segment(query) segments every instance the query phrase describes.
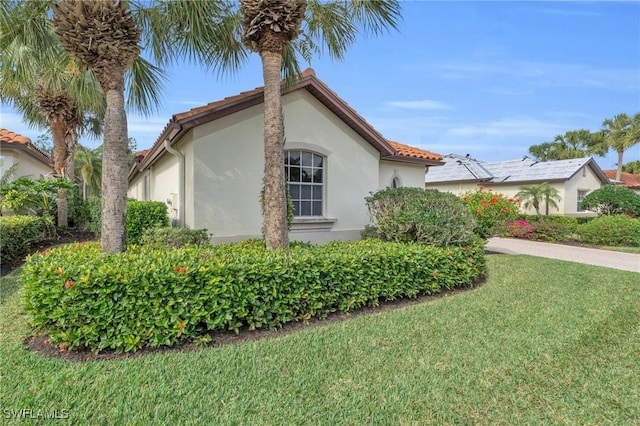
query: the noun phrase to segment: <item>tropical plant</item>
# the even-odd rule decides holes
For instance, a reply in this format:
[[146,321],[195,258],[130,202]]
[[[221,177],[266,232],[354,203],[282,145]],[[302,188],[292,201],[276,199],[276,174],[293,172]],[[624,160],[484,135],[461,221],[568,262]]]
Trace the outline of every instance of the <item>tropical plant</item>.
[[582,129],[567,132],[563,135],[557,135],[552,142],[545,142],[539,145],[534,145],[529,148],[529,152],[541,161],[558,160],[577,158],[593,155],[603,155],[607,152],[601,145],[594,143],[592,135],[588,130]]
[[538,184],[524,185],[519,188],[521,190],[516,194],[516,198],[522,199],[524,207],[528,209],[532,207],[534,208],[539,221],[544,222],[540,209],[541,204],[544,200],[546,207],[546,214],[548,214],[549,207],[558,208],[557,202],[561,201],[558,190],[546,182]]
[[75,153],[74,164],[76,174],[80,179],[82,183],[82,197],[85,201],[90,197],[99,197],[101,193],[102,148],[90,149],[81,146]]
[[54,30],[59,37],[63,47],[69,54],[95,73],[106,99],[104,130],[102,187],[103,187],[103,213],[101,239],[103,250],[107,252],[120,252],[126,249],[125,219],[127,195],[127,147],[128,139],[124,92],[125,84],[125,73],[134,63],[139,56],[140,48],[137,44],[140,40],[140,32],[125,3],[114,0],[91,2],[63,0],[53,4],[53,16]]
[[264,146],[265,159],[264,192],[264,226],[266,247],[272,249],[288,247],[286,183],[284,172],[284,124],[281,100],[281,86],[280,71],[283,66],[283,59],[292,60],[293,42],[300,34],[304,34],[302,43],[298,45],[308,60],[318,44],[314,40],[321,39],[332,57],[341,58],[346,50],[354,41],[360,25],[364,30],[378,34],[390,27],[395,29],[400,15],[400,6],[396,0],[362,1],[331,1],[327,2],[296,0],[273,1],[269,0],[239,0],[244,32],[242,39],[246,47],[259,54],[261,58],[264,82]]
[[640,217],[640,196],[631,189],[615,185],[606,185],[596,190],[591,192],[585,196],[581,204],[584,209],[596,212],[599,216],[604,215],[610,215],[625,214],[634,217]]
[[610,119],[604,120],[602,124],[603,128],[601,131],[595,133],[594,137],[597,142],[607,150],[612,149],[616,151],[618,155],[616,180],[620,182],[623,164],[623,158],[625,151],[639,143],[640,143],[640,111],[632,117],[626,114],[619,114]]
[[477,191],[468,192],[462,195],[461,199],[471,214],[475,217],[476,225],[474,232],[481,237],[485,239],[489,238],[495,234],[498,227],[503,223],[515,220],[519,215],[519,206],[517,200],[496,192],[491,189],[486,190],[481,185]]
[[640,176],[640,160],[635,160],[637,161],[633,161],[623,164],[622,169],[623,172],[634,174],[639,174]]

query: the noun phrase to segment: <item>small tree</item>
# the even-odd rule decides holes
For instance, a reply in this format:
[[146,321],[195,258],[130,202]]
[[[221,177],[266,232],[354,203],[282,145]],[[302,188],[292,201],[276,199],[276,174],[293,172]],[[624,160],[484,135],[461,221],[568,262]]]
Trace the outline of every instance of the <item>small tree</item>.
[[481,237],[485,239],[492,237],[496,232],[497,227],[507,222],[514,221],[519,215],[519,210],[516,200],[499,193],[497,193],[490,189],[486,190],[481,186],[477,191],[467,192],[461,196],[462,201],[467,207],[471,214],[475,217],[476,225],[474,232]]
[[606,185],[586,195],[582,202],[582,206],[584,209],[596,212],[599,216],[606,215],[612,215],[623,214],[634,217],[640,217],[640,195],[636,194],[632,189],[614,185]]
[[544,201],[547,207],[547,215],[549,206],[556,208],[558,208],[557,202],[561,201],[558,190],[552,187],[549,183],[545,182],[540,184],[524,185],[519,188],[520,190],[516,195],[516,197],[522,199],[524,203],[524,207],[527,209],[533,207],[540,222],[544,222],[540,209],[541,203]]

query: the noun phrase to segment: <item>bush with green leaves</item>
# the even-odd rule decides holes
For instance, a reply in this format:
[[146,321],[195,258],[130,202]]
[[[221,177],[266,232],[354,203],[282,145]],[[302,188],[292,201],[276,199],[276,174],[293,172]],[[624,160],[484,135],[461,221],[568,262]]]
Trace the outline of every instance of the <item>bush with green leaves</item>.
[[612,216],[601,216],[578,226],[577,232],[582,243],[611,246],[629,246],[633,247],[640,246],[640,219],[631,217],[624,215],[614,215]]
[[16,215],[14,216],[4,216],[0,217],[0,259],[2,263],[18,258],[27,254],[32,245],[38,242],[42,238],[43,228],[42,218],[35,216]]
[[490,238],[496,234],[496,229],[499,225],[516,220],[519,216],[519,210],[517,200],[496,192],[491,189],[486,190],[481,185],[478,190],[463,194],[461,198],[468,210],[472,213],[476,220],[476,224],[474,232],[482,238]]
[[416,242],[440,246],[463,245],[467,244],[473,236],[474,219],[457,197],[453,194],[432,189],[424,190],[419,188],[403,187],[401,188],[389,188],[378,191],[365,199],[373,223],[362,234],[363,238],[376,238],[384,241],[407,242]]
[[624,214],[633,217],[640,217],[640,195],[628,188],[614,185],[606,185],[586,195],[581,204],[583,209],[595,212],[599,215],[613,215]]
[[139,244],[150,246],[154,246],[160,248],[179,248],[188,245],[202,245],[209,244],[209,237],[207,229],[201,229],[193,230],[184,228],[167,227],[149,228],[144,231]]
[[[139,201],[130,199],[127,203],[126,225],[127,239],[128,244],[139,244],[144,231],[149,228],[168,227],[169,221],[166,203],[155,201]],[[89,207],[91,218],[89,229],[97,235],[101,234],[101,216],[102,212],[101,199],[97,198],[93,198],[89,200]]]
[[366,306],[374,306],[383,301],[437,293],[445,289],[471,286],[485,275],[484,241],[476,237],[468,246],[440,247],[415,243],[397,243],[368,240],[349,242],[333,242],[320,246],[292,243],[290,250],[267,250],[261,240],[215,246],[190,246],[178,249],[160,249],[144,246],[132,246],[127,252],[114,254],[102,253],[97,243],[75,244],[32,255],[24,265],[21,277],[25,307],[31,323],[55,345],[64,344],[70,349],[133,351],[143,347],[171,346],[182,342],[204,340],[211,330],[273,329],[289,322],[323,318],[334,312],[346,312]]
[[[568,216],[554,215],[550,215],[548,216],[544,216],[544,222],[548,225],[552,227],[557,224],[558,225],[557,229],[562,229],[563,227],[568,232],[575,232],[577,228],[578,224],[577,218]],[[531,216],[530,221],[537,221],[537,216]]]
[[540,222],[534,215],[534,220],[519,219],[519,220],[503,223],[497,226],[497,234],[503,237],[509,237],[541,241],[549,241],[553,242],[566,240],[575,231],[563,221]]

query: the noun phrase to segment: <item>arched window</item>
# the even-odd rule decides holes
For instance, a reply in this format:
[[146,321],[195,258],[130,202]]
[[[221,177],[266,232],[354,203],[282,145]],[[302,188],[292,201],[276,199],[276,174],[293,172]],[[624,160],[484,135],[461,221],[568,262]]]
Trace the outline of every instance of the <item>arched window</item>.
[[324,157],[312,152],[301,150],[289,150],[285,152],[285,174],[289,187],[289,192],[293,202],[294,208],[294,216],[298,217],[311,216],[323,216],[324,183],[324,173],[325,161]]
[[399,177],[395,176],[395,178],[394,176],[391,183],[391,187],[395,189],[396,188],[400,188],[402,185],[400,180]]

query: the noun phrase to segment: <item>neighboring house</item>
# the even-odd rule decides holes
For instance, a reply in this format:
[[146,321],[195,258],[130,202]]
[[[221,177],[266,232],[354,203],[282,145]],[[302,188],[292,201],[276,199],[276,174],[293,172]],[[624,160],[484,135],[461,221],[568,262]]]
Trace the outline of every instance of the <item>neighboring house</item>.
[[[559,209],[550,208],[548,214],[575,216],[593,216],[592,212],[584,211],[579,204],[588,193],[610,183],[608,178],[592,158],[584,158],[541,162],[525,157],[523,159],[497,162],[482,162],[469,157],[451,154],[443,156],[444,166],[428,169],[425,179],[425,188],[433,188],[458,194],[476,190],[482,185],[486,190],[492,190],[514,198],[522,185],[536,184],[547,182],[558,191],[561,201],[557,202]],[[541,206],[542,213],[546,213],[544,202]],[[534,214],[535,210],[531,209],[526,214]]]
[[621,175],[620,181],[615,180],[617,172],[616,170],[604,170],[605,175],[610,179],[611,183],[625,187],[631,189],[640,195],[640,175],[630,173],[622,172]]
[[38,178],[51,175],[53,171],[50,158],[44,153],[34,146],[29,138],[0,127],[0,176],[13,165],[18,164],[17,168],[13,176],[12,180],[24,176]]
[[[384,187],[402,186],[423,187],[425,168],[441,165],[441,155],[387,140],[321,81],[317,78],[312,70],[306,70],[300,80],[283,90],[284,127],[286,136],[284,165],[295,210],[295,216],[290,235],[290,239],[319,242],[337,239],[356,239],[369,220],[364,197]],[[207,228],[214,243],[261,236],[262,216],[259,201],[264,171],[263,88],[258,88],[185,112],[174,115],[148,153],[137,153],[135,163],[129,175],[129,198],[167,202],[174,223],[196,229]]]

